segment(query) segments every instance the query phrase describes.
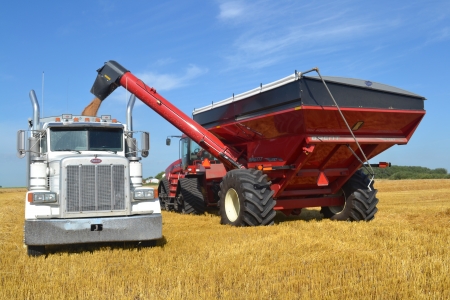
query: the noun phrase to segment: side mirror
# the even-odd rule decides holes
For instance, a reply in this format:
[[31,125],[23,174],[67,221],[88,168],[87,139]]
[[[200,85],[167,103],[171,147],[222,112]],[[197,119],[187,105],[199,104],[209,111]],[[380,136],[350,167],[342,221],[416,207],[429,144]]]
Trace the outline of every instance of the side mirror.
[[171,138],[170,140],[169,136],[166,140],[166,145],[169,146],[170,146],[171,142]]
[[141,141],[142,149],[141,153],[142,157],[147,157],[149,153],[150,146],[149,141],[150,140],[149,133],[147,132],[142,132]]
[[19,130],[17,133],[17,155],[20,159],[21,158],[25,157],[26,151],[26,142],[25,131],[23,130]]

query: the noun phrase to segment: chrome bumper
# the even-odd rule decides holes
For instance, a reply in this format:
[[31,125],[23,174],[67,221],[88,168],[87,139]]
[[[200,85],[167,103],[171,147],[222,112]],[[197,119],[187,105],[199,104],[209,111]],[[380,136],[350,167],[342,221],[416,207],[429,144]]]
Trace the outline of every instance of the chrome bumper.
[[87,218],[83,219],[49,219],[25,220],[24,235],[24,241],[26,245],[54,245],[69,244],[126,241],[142,241],[160,239],[162,236],[162,218],[161,214],[154,214],[150,215],[144,215],[120,217]]

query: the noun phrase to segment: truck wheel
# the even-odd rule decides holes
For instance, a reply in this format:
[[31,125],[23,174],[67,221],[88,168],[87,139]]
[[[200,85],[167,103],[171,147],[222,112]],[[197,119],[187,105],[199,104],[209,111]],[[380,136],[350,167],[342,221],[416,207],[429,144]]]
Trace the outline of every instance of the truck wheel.
[[169,191],[169,184],[167,179],[165,178],[161,180],[161,181],[158,188],[158,192],[161,209],[166,210],[166,202],[168,201]]
[[321,212],[325,218],[329,218],[333,220],[360,221],[369,221],[373,219],[375,214],[378,210],[376,206],[379,200],[376,197],[377,190],[373,188],[373,181],[370,185],[371,190],[367,189],[370,181],[367,175],[360,170],[358,170],[344,185],[341,190],[345,198],[345,202],[344,206],[338,206],[322,207]]
[[183,178],[179,180],[180,188],[181,199],[180,207],[182,214],[203,214],[205,211],[205,202],[203,196],[201,192],[201,188],[197,178]]
[[276,203],[272,196],[274,193],[270,188],[271,182],[267,182],[267,175],[256,169],[246,170],[230,170],[224,177],[220,185],[221,189],[219,193],[220,199],[219,204],[221,219],[221,224],[227,224],[235,226],[248,226],[273,225],[276,213],[273,209]]
[[27,252],[28,256],[32,256],[35,257],[43,255],[45,255],[45,246],[28,245],[27,248]]

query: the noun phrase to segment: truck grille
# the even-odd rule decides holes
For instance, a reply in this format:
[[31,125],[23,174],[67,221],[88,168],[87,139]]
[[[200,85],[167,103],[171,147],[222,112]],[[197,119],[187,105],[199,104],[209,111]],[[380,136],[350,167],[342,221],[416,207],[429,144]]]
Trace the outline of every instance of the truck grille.
[[66,202],[67,206],[67,212],[109,211],[121,210],[125,210],[125,169],[124,165],[69,165],[67,168],[67,198]]

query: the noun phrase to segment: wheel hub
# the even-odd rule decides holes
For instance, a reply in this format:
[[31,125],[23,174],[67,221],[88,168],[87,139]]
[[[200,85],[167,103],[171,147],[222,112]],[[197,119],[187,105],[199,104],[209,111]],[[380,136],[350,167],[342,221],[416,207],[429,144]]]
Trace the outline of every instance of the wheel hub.
[[[329,206],[328,208],[332,214],[333,213],[335,215],[340,213],[344,210],[345,206],[345,203],[344,201],[344,205],[333,206]],[[343,189],[341,189],[340,193],[339,193],[341,197],[343,197],[345,202],[347,200],[347,198]]]
[[343,211],[344,207],[345,206],[330,206],[328,207],[331,213],[336,214],[337,214]]
[[225,212],[230,222],[234,222],[238,218],[240,211],[240,204],[239,197],[236,191],[232,188],[231,188],[226,192],[224,207],[225,205]]

